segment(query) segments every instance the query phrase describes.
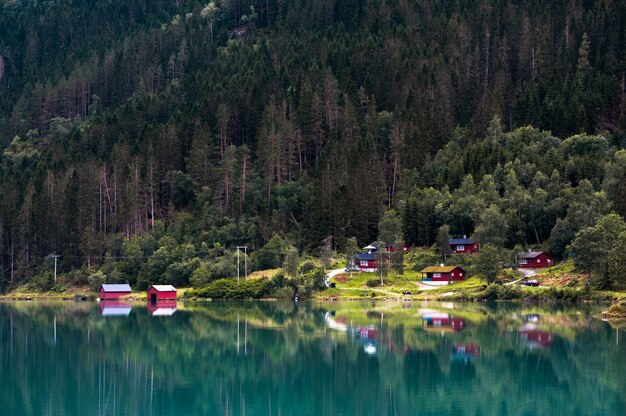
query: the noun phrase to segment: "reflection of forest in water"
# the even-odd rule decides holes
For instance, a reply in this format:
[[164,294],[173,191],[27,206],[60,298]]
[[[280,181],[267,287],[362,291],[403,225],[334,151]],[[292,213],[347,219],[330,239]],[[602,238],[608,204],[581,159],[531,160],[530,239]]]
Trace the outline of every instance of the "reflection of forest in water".
[[125,305],[116,305],[117,310],[89,303],[0,303],[0,402],[10,415],[85,415],[142,414],[149,415],[242,414],[365,415],[451,414],[492,415],[585,414],[624,415],[626,395],[626,340],[620,341],[621,332],[597,319],[599,308],[525,305],[357,303],[305,303],[298,305],[274,302],[179,304],[167,306],[167,316],[157,316],[160,312],[137,303],[127,315]]

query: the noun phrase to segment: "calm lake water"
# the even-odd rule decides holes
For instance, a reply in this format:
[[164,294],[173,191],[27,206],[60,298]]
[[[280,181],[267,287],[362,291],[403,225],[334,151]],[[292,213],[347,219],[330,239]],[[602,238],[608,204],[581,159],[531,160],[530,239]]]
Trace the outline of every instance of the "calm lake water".
[[579,308],[548,306],[421,303],[302,303],[296,307],[291,303],[258,302],[254,303],[165,304],[156,309],[143,304],[49,303],[0,303],[0,414],[7,415],[329,415],[626,415],[626,334],[597,319],[600,307]]

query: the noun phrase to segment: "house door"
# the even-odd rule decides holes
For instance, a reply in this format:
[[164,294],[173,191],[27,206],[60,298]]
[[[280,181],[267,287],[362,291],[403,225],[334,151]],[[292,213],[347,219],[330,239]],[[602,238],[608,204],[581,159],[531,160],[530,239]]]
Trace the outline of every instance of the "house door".
[[151,299],[151,303],[153,303],[153,304],[157,302],[157,295],[156,293],[152,293],[151,296],[150,301]]

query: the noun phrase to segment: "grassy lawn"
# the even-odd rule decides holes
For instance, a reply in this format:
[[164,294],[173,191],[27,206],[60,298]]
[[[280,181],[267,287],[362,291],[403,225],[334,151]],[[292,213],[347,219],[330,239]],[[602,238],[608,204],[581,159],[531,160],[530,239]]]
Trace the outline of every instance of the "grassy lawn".
[[[421,273],[410,271],[402,275],[391,273],[383,279],[385,285],[367,286],[368,281],[380,282],[380,275],[375,273],[357,272],[340,274],[334,277],[332,281],[337,286],[320,292],[316,298],[342,298],[347,299],[381,297],[409,297],[415,299],[431,299],[452,292],[453,294],[460,291],[472,291],[480,289],[485,285],[484,281],[478,278],[472,278],[462,281],[426,290],[422,290],[419,285],[421,281]],[[403,295],[402,292],[411,292],[411,295]]]
[[26,287],[20,287],[9,293],[0,295],[0,300],[28,300],[47,299],[60,300],[73,299],[77,296],[94,298],[98,296],[88,288],[90,287],[73,287],[61,288],[48,291],[35,291]]
[[575,269],[572,260],[569,260],[555,264],[555,266],[541,269],[537,270],[537,274],[540,275],[561,274],[562,273],[575,273]]

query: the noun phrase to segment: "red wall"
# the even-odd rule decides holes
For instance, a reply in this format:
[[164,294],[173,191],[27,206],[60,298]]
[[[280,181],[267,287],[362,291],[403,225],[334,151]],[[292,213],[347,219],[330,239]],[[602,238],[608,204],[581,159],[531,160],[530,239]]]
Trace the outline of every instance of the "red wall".
[[360,270],[369,269],[377,269],[376,260],[367,260],[367,265],[361,265],[361,261],[358,261],[357,265]]
[[521,268],[539,268],[550,267],[554,265],[553,259],[548,254],[543,253],[532,259],[527,259],[528,263],[527,264],[523,264],[520,262],[518,266]]
[[474,242],[474,243],[470,245],[466,244],[464,246],[464,250],[462,251],[456,251],[456,249],[458,245],[452,245],[450,246],[451,250],[451,254],[474,254],[478,252],[479,248],[478,243]]
[[454,276],[451,275],[449,280],[449,278],[448,273],[441,273],[441,277],[433,277],[435,273],[427,273],[427,278],[432,280],[433,281],[445,281],[447,282],[448,280],[455,281],[463,280],[465,277],[465,272],[461,270],[461,269],[457,267],[449,274],[454,273]]
[[150,300],[154,292],[157,296],[157,299],[176,299],[176,297],[177,293],[175,291],[167,292],[160,292],[155,289],[151,287],[151,288],[148,289],[147,294],[148,300]]
[[99,297],[103,300],[106,299],[118,299],[124,296],[130,295],[131,292],[105,292],[101,288]]

